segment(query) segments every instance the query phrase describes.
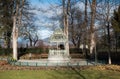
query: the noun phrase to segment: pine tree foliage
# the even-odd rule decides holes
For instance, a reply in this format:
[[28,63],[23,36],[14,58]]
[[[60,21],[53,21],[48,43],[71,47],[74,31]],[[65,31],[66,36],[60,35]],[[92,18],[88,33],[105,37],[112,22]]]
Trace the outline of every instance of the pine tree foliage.
[[114,10],[114,11],[113,18],[112,16],[111,22],[114,32],[119,33],[120,31],[120,5],[117,10]]
[[12,7],[13,3],[12,0],[0,0],[0,19],[1,17],[0,22],[0,34],[2,39],[3,37],[4,42],[4,46],[8,48],[10,48],[10,40],[12,29],[13,22],[12,21]]

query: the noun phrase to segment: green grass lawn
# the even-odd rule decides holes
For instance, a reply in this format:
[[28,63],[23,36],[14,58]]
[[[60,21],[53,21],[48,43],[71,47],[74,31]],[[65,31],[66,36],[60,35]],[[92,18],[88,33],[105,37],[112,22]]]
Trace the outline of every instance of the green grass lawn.
[[107,70],[96,70],[87,69],[83,70],[1,70],[0,73],[0,79],[120,79],[120,72]]

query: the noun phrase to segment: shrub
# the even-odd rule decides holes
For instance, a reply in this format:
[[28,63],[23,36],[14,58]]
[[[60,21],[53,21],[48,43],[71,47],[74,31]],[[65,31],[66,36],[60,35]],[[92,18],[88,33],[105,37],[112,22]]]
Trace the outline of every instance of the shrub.
[[70,48],[70,53],[82,53],[82,49],[78,48]]
[[0,55],[10,55],[12,53],[12,49],[10,48],[0,48]]

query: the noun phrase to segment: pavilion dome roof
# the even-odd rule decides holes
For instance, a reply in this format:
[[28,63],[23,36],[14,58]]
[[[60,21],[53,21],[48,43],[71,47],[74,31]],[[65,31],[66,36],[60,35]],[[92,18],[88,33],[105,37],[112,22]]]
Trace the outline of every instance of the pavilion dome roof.
[[50,42],[66,42],[67,40],[65,35],[62,29],[60,28],[58,29],[56,29],[50,37]]

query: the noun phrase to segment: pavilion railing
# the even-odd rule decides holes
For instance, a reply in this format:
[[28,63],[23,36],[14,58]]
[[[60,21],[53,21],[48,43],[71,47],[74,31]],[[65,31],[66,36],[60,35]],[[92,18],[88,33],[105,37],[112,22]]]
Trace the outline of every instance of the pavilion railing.
[[66,50],[54,50],[50,49],[49,52],[49,54],[50,56],[55,55],[65,55],[66,54]]
[[[70,62],[72,61],[68,62],[66,62],[62,63],[64,62],[60,63],[61,62],[52,63],[45,60],[45,61],[40,62],[42,61],[20,61],[12,62],[14,61],[9,61],[9,64],[20,66],[47,66],[45,67],[50,66],[85,66],[92,65],[96,65],[95,61],[86,60],[74,61]],[[102,65],[107,64],[103,61],[99,61],[98,60],[97,65]]]

